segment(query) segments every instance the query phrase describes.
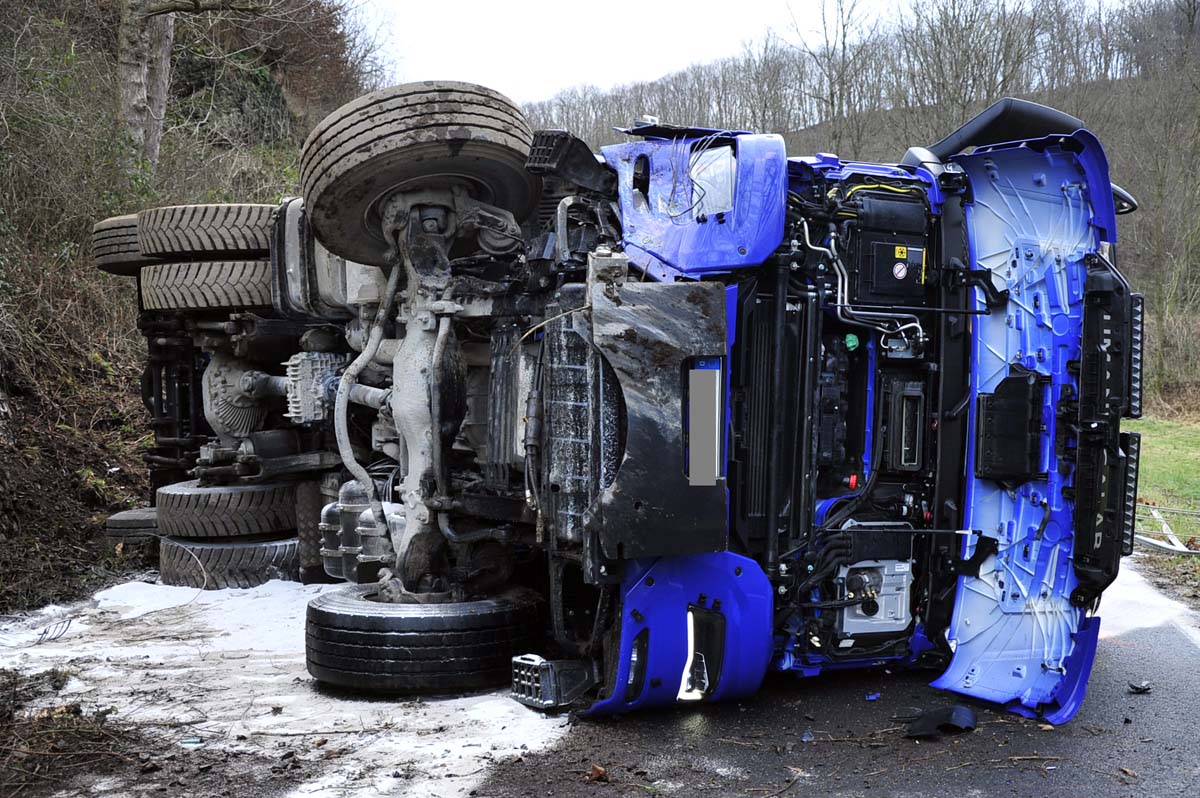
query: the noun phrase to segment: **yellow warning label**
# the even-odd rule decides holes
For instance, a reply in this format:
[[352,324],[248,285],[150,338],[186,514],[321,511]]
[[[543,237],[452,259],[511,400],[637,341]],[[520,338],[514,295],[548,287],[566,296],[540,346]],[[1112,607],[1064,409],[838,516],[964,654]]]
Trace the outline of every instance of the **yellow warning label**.
[[895,246],[895,258],[900,259],[907,259],[908,255],[907,246]]

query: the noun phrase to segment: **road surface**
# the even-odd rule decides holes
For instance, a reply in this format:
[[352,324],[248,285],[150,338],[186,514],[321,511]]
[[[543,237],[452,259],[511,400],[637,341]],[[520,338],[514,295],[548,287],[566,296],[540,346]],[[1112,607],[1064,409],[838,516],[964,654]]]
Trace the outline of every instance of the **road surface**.
[[[1072,723],[1056,728],[976,705],[980,727],[973,733],[920,742],[903,737],[902,724],[892,719],[918,708],[945,706],[963,699],[925,686],[936,674],[870,672],[799,681],[790,677],[772,678],[758,696],[742,703],[654,713],[601,722],[576,722],[562,739],[543,751],[498,765],[475,791],[478,796],[623,796],[646,795],[715,796],[946,796],[1196,796],[1200,788],[1200,631],[1189,611],[1165,597],[1129,568],[1101,601],[1102,638],[1085,704]],[[1129,682],[1151,681],[1151,693],[1130,694]],[[608,784],[589,782],[593,763],[604,769]]]
[[[806,680],[773,678],[752,701],[589,722],[542,716],[495,692],[438,700],[371,699],[319,690],[304,670],[303,608],[324,587],[275,582],[255,590],[199,591],[134,582],[101,591],[93,600],[0,627],[0,666],[32,672],[63,667],[73,675],[57,701],[79,702],[84,708],[117,707],[116,721],[147,724],[162,742],[152,753],[158,769],[134,768],[99,777],[82,770],[64,794],[98,796],[153,794],[215,798],[253,794],[257,798],[303,798],[589,796],[939,796],[1195,796],[1200,789],[1200,630],[1195,616],[1151,587],[1129,567],[1102,601],[1102,639],[1087,700],[1075,721],[1058,729],[980,707],[976,732],[922,743],[904,738],[896,716],[961,700],[925,686],[935,674],[870,672]],[[1147,680],[1153,687],[1144,695],[1131,695],[1127,684]]]

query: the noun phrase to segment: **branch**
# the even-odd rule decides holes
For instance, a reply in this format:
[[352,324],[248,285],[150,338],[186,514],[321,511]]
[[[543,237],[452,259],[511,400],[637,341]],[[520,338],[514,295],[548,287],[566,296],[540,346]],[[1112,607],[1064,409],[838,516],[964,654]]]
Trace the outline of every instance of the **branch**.
[[149,17],[178,12],[185,13],[198,13],[218,11],[232,11],[253,14],[259,14],[267,10],[269,6],[239,2],[235,0],[160,0],[146,6],[143,15]]

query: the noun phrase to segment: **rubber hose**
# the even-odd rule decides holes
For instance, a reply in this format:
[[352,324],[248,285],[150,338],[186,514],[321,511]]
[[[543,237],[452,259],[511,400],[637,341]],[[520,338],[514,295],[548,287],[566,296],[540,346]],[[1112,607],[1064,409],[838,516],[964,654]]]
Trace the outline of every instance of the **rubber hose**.
[[[347,470],[363,485],[379,531],[386,534],[386,521],[381,502],[377,495],[374,482],[366,468],[357,462],[349,437],[348,417],[351,389],[355,384],[360,373],[373,359],[383,337],[384,327],[393,305],[402,267],[396,263],[389,274],[385,290],[363,349],[342,375],[339,384],[335,402],[334,419],[335,435],[339,454]],[[403,258],[407,266],[407,253]]]

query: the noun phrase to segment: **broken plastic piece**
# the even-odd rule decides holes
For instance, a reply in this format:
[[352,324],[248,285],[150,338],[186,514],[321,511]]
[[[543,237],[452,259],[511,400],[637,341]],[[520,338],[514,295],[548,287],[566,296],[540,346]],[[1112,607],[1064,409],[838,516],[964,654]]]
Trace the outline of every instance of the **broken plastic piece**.
[[952,706],[934,710],[925,711],[909,723],[904,736],[911,738],[928,737],[934,737],[944,733],[960,733],[974,730],[976,726],[976,713],[971,709],[961,704],[957,704]]

